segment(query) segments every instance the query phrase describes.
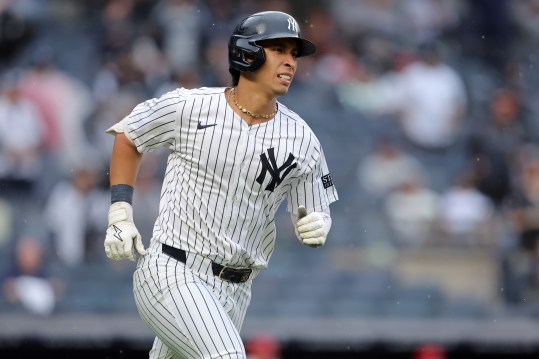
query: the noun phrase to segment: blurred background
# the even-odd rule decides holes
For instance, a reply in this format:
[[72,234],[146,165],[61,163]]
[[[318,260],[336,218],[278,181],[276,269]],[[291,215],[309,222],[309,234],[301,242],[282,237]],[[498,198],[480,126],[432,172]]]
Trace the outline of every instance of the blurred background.
[[[235,26],[245,15],[264,10],[281,10],[295,15],[304,36],[318,45],[317,55],[299,59],[299,69],[289,94],[279,99],[309,122],[322,144],[340,200],[331,206],[333,225],[326,247],[315,250],[300,245],[285,210],[278,212],[278,243],[269,267],[255,280],[252,301],[242,332],[251,359],[305,358],[539,358],[539,8],[538,0],[275,0],[261,1],[211,0],[0,0],[0,355],[4,358],[45,356],[71,358],[147,358],[153,336],[138,317],[133,299],[131,280],[134,263],[108,261],[102,249],[109,205],[108,162],[114,139],[103,131],[129,113],[136,104],[178,87],[229,86],[227,41]],[[135,221],[147,246],[156,214],[166,152],[145,155],[134,198]]]

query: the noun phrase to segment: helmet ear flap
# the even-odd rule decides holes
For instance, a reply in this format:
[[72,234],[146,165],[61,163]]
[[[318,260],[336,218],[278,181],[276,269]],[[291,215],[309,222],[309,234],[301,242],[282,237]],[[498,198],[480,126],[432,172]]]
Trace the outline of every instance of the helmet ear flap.
[[263,48],[259,45],[251,43],[248,39],[236,36],[231,38],[229,45],[229,60],[231,67],[241,71],[252,72],[259,68],[265,62],[265,53]]

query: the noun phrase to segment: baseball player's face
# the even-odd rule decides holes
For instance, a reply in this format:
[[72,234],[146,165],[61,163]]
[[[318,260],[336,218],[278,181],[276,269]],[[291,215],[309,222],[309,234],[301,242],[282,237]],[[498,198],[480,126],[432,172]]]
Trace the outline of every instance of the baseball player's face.
[[265,50],[266,60],[259,70],[255,72],[259,83],[265,83],[277,97],[286,94],[292,82],[297,66],[297,60],[298,46],[295,40],[291,39],[274,39],[268,40],[261,43]]

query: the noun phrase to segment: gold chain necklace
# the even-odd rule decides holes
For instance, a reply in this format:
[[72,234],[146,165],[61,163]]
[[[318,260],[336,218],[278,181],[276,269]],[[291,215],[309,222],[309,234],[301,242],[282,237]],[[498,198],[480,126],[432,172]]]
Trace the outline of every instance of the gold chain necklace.
[[242,112],[254,118],[260,118],[269,119],[275,116],[277,112],[277,106],[276,104],[275,109],[272,113],[264,115],[262,114],[257,114],[253,113],[238,103],[238,102],[235,95],[235,89],[233,86],[230,91],[231,96],[234,103]]

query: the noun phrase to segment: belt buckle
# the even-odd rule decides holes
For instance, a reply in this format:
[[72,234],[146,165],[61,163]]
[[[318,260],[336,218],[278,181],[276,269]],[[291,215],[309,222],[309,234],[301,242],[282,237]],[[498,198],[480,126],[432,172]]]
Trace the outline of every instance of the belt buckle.
[[248,281],[250,276],[253,271],[251,268],[242,268],[238,271],[240,271],[241,275],[238,280],[238,282],[243,283]]
[[246,282],[248,279],[249,281],[250,276],[252,273],[252,269],[250,268],[246,268],[242,270],[242,272],[241,276],[239,280],[241,283]]
[[229,281],[222,276],[222,275],[227,267],[223,265],[218,275],[218,279],[219,278],[223,280],[225,280]]
[[[239,268],[224,266],[222,266],[218,276],[220,279],[231,282],[242,283],[246,282],[249,278],[252,272],[252,269],[248,268]],[[231,278],[223,275],[227,269],[231,270],[234,274],[235,280],[231,280]],[[240,273],[240,276],[237,276],[238,273]]]

